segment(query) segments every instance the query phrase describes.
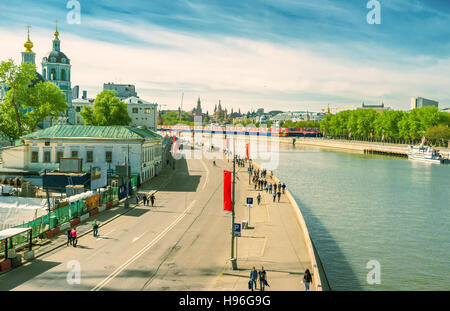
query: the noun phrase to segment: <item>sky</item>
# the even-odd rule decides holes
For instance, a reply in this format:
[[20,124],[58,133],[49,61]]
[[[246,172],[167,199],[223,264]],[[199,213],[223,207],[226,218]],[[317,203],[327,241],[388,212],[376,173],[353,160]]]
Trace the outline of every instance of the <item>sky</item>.
[[106,82],[134,84],[139,96],[145,100],[158,103],[162,109],[178,109],[183,96],[183,110],[192,110],[200,96],[203,109],[211,112],[219,101],[228,109],[245,111],[258,109],[291,111],[300,110],[318,111],[329,106],[361,106],[362,102],[369,104],[384,104],[395,109],[409,110],[411,98],[419,96],[439,101],[440,108],[450,107],[450,0],[379,0],[381,24],[368,24],[367,16],[373,7],[367,8],[368,0],[255,0],[251,1],[221,0],[131,0],[123,1],[101,0],[80,0],[80,24],[68,24],[67,16],[73,9],[69,4],[75,0],[0,0],[0,61],[12,58],[19,63],[27,33],[26,25],[31,25],[30,38],[33,43],[38,71],[42,71],[40,63],[44,55],[51,50],[54,28],[57,19],[62,51],[71,59],[72,86],[78,85],[92,97],[99,93]]

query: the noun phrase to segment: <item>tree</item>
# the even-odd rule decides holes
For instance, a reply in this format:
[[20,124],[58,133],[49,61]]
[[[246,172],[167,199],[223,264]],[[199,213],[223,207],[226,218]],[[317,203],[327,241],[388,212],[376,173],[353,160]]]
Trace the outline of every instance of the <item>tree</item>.
[[0,132],[4,136],[16,139],[29,132],[36,130],[38,123],[42,121],[48,117],[53,118],[66,111],[67,107],[64,94],[55,84],[48,82],[36,82],[37,77],[35,72],[36,66],[30,63],[23,63],[19,66],[14,64],[12,59],[0,63],[0,82],[6,84],[9,89],[4,100],[0,105]]
[[80,114],[83,118],[85,125],[107,126],[111,126],[130,125],[131,119],[128,114],[128,109],[126,103],[122,102],[117,96],[115,91],[111,90],[105,90],[98,94],[94,102],[94,109],[89,108],[91,107],[84,106]]
[[438,124],[440,125],[429,127],[425,134],[426,138],[427,138],[436,143],[437,141],[441,141],[446,142],[450,140],[450,129],[448,125],[442,124]]

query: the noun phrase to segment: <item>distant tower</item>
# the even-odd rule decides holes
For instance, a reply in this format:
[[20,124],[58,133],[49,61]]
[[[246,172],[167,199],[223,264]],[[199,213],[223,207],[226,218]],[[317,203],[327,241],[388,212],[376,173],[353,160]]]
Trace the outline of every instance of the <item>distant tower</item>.
[[58,29],[56,25],[52,47],[52,50],[43,57],[42,62],[42,74],[45,80],[56,84],[66,96],[66,101],[68,104],[67,116],[69,124],[74,124],[75,120],[75,114],[72,107],[72,99],[71,76],[71,67],[70,60],[60,49],[60,42]]
[[35,64],[35,54],[32,50],[33,46],[33,44],[31,41],[29,36],[30,34],[29,29],[30,31],[31,26],[27,25],[28,31],[27,41],[25,42],[24,46],[26,49],[25,51],[21,53],[22,55],[22,63],[28,63]]
[[197,106],[195,110],[195,116],[202,116],[202,111],[200,97],[199,97],[197,102]]

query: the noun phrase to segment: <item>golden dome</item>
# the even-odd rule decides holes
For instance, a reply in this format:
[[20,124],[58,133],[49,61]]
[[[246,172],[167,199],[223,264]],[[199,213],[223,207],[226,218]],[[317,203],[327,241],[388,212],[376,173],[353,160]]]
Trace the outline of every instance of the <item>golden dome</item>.
[[34,46],[29,37],[29,30],[30,26],[26,26],[28,27],[28,35],[27,40],[24,45],[24,46],[26,49],[25,53],[33,53],[33,51],[31,50],[33,47]]
[[53,39],[55,40],[59,40],[59,36],[58,38],[59,34],[57,27],[57,23],[56,25],[56,29],[54,33],[55,38]]

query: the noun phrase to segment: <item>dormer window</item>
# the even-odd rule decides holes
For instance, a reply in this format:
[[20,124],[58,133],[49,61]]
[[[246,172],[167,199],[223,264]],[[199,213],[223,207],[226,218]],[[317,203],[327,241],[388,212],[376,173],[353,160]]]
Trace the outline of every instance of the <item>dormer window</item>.
[[52,63],[56,62],[56,58],[55,57],[51,57],[51,62],[54,62]]
[[66,63],[66,59],[64,58],[61,59],[62,63]]

